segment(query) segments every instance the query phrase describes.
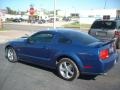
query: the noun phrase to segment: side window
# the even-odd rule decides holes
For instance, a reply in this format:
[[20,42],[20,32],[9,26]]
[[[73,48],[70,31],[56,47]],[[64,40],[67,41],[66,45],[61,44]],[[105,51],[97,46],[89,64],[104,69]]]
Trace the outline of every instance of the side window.
[[38,33],[40,34],[36,34],[30,37],[30,41],[39,43],[40,42],[51,42],[53,38],[53,34],[45,33]]
[[66,44],[70,44],[72,41],[69,39],[62,36],[62,37],[59,38],[58,42],[61,43]]

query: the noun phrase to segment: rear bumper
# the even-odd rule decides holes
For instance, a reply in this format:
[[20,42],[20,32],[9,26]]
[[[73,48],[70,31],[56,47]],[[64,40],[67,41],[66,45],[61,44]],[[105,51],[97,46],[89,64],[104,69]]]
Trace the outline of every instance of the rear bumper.
[[111,56],[108,60],[104,61],[101,62],[102,68],[102,73],[106,73],[108,71],[113,67],[118,60],[118,56],[117,52]]
[[101,61],[99,63],[95,63],[98,65],[94,65],[94,64],[90,66],[93,66],[93,68],[88,69],[84,69],[82,73],[84,74],[93,75],[99,75],[107,73],[115,64],[118,60],[118,54],[116,53],[112,55],[108,60],[103,61],[99,60]]

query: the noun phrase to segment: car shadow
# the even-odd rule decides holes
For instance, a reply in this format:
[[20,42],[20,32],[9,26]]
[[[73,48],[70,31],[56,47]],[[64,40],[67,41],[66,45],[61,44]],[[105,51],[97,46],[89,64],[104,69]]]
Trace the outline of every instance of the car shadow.
[[[60,78],[60,77],[56,69],[52,69],[44,67],[37,65],[25,62],[21,61],[18,62],[20,63],[31,66],[32,67],[33,67],[44,70],[50,72],[51,72],[55,75]],[[78,78],[78,79],[87,80],[95,80],[95,77],[98,75],[87,75],[81,74]]]
[[78,78],[78,79],[87,80],[96,80],[97,75],[89,75],[81,74]]

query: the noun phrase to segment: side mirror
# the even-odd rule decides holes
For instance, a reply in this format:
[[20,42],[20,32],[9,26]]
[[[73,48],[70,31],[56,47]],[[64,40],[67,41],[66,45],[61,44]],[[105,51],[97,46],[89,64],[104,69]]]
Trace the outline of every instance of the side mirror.
[[25,34],[24,37],[29,37],[29,35],[27,34]]
[[25,35],[20,38],[28,38],[29,36],[30,35],[26,34]]
[[33,44],[35,42],[29,38],[25,41],[29,44]]

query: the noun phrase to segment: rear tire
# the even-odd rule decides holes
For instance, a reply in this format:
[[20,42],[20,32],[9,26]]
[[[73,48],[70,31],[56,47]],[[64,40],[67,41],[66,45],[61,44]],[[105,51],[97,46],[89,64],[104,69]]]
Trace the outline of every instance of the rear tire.
[[57,68],[58,66],[58,72],[61,78],[68,81],[71,81],[77,78],[78,78],[79,74],[79,71],[77,66],[71,59],[67,58],[62,58],[58,63]]
[[15,51],[12,47],[8,47],[7,49],[6,47],[5,53],[6,57],[8,60],[9,61],[14,63],[18,61],[17,58],[16,52]]

